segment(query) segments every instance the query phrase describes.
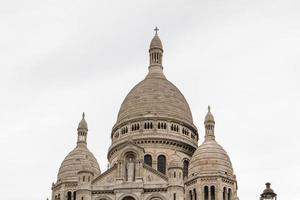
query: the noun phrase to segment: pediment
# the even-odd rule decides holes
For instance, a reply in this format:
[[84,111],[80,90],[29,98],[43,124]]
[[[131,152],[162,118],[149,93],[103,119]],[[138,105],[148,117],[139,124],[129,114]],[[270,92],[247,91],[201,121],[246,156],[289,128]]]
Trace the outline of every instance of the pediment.
[[122,160],[125,156],[126,153],[130,152],[134,152],[137,157],[136,158],[140,160],[143,160],[144,152],[145,154],[144,148],[143,148],[140,146],[136,144],[130,139],[128,140],[121,145],[120,146],[118,149],[119,149],[119,156],[118,154],[119,160]]
[[143,170],[144,184],[168,184],[168,177],[165,175],[159,172],[153,168],[145,164],[143,164]]
[[92,181],[92,185],[95,186],[113,186],[115,184],[117,175],[117,165],[114,165],[114,166],[110,168],[106,171],[101,174]]

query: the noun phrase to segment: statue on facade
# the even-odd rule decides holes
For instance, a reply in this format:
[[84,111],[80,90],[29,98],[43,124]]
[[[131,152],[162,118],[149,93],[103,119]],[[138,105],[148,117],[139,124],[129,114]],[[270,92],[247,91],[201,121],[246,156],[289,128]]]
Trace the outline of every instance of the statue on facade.
[[134,163],[132,158],[129,158],[129,161],[127,163],[127,168],[126,166],[127,170],[127,181],[130,182],[134,181]]

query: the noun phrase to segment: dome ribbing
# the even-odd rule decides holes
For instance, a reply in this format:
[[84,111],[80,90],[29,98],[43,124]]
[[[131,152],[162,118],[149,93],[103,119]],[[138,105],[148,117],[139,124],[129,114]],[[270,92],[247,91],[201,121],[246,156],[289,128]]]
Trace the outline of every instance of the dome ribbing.
[[174,85],[163,76],[152,74],[154,75],[149,75],[142,81],[135,86],[129,93],[126,97],[122,104],[118,114],[117,122],[119,122],[130,119],[143,117],[150,116],[157,116],[162,117],[173,118],[184,121],[188,123],[193,124],[192,114],[190,110],[189,106],[185,98],[175,85]]
[[203,175],[226,174],[231,175],[233,174],[233,170],[232,165],[230,159],[228,155],[221,145],[220,145],[214,140],[207,140],[207,141],[200,145],[193,155],[190,162],[189,171],[189,176]]
[[63,181],[77,181],[78,177],[77,173],[83,169],[83,166],[86,171],[88,171],[92,172],[96,176],[100,174],[100,168],[96,159],[94,156],[85,145],[79,145],[67,155],[61,165],[59,169],[58,176],[58,182]]

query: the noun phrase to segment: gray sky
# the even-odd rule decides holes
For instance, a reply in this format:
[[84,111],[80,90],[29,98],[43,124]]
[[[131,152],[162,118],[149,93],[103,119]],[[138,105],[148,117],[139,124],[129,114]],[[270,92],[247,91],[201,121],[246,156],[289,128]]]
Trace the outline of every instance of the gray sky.
[[33,200],[45,199],[51,195],[51,183],[55,181],[60,164],[69,151],[75,147],[76,139],[76,128],[84,110],[89,126],[88,145],[98,160],[102,172],[106,170],[107,162],[106,155],[110,142],[110,131],[115,122],[119,108],[126,95],[134,85],[144,78],[147,72],[149,43],[154,33],[153,28],[157,25],[160,29],[159,33],[164,46],[164,71],[169,80],[176,84],[188,101],[200,136],[199,144],[204,140],[203,121],[209,103],[216,120],[216,136],[218,141],[227,151],[232,161],[239,185],[238,194],[241,200],[256,200],[264,188],[264,183],[270,181],[281,199],[295,199],[300,193],[298,181],[300,177],[299,169],[300,109],[300,2],[296,0],[276,0],[228,1],[224,0],[166,1],[99,1],[40,1],[0,1],[0,89],[1,93],[0,106],[1,133],[0,138],[1,166],[1,198],[12,200],[26,199]]

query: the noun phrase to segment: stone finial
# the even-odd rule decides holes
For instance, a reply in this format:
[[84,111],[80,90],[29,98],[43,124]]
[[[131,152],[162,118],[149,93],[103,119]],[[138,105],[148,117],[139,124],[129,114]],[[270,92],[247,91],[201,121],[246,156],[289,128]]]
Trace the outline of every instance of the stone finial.
[[204,123],[205,125],[205,140],[214,140],[215,138],[214,131],[215,121],[213,116],[211,112],[211,108],[212,107],[208,106],[208,111],[205,117]]
[[163,51],[163,48],[162,43],[158,35],[158,30],[159,30],[156,26],[155,30],[154,28],[155,34],[151,41],[150,45],[150,49],[149,51],[152,49],[161,49],[159,50]]
[[163,46],[158,34],[159,29],[156,26],[154,30],[155,32],[155,34],[151,41],[149,51],[150,64],[149,67],[149,74],[155,74],[163,77],[164,76],[162,71],[163,69],[162,63],[163,53]]
[[82,113],[82,118],[78,126],[78,129],[76,130],[82,129],[86,129],[86,132],[88,130],[88,126],[86,121],[85,118],[85,112]]
[[87,123],[85,119],[85,114],[83,111],[82,116],[82,118],[78,125],[77,132],[78,137],[77,140],[77,144],[86,144],[87,140],[88,127]]
[[214,117],[211,112],[211,107],[209,104],[208,109],[208,111],[205,117],[204,123],[206,124],[207,123],[213,123],[214,125],[215,122]]

